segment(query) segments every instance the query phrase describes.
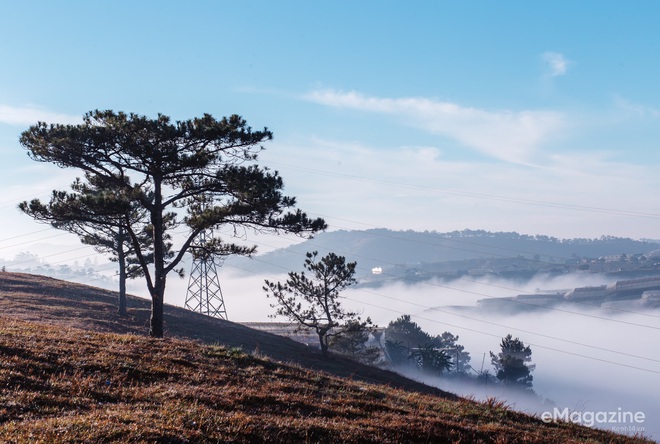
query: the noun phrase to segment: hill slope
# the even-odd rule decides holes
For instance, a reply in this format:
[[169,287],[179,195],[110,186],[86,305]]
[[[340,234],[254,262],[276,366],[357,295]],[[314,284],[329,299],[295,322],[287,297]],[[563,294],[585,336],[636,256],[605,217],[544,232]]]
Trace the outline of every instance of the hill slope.
[[[167,330],[171,336],[194,337],[199,341],[171,338],[156,340],[134,332],[146,331],[146,301],[131,300],[131,317],[122,320],[114,315],[113,293],[34,276],[2,273],[0,281],[0,442],[377,442],[646,442],[570,424],[544,424],[540,420],[512,411],[495,402],[482,404],[460,399],[387,372],[364,368],[344,360],[323,361],[319,355],[294,342],[226,322],[208,319],[168,306]],[[248,354],[232,347],[241,343],[250,353],[258,342],[260,352]],[[354,378],[341,378],[335,375],[352,372]],[[230,347],[207,343],[226,342]]]
[[[142,336],[148,332],[150,305],[148,300],[128,296],[128,317],[122,318],[116,314],[116,293],[110,291],[36,275],[0,272],[0,312],[5,316],[65,327],[79,328],[90,331],[116,333],[128,333]],[[386,372],[339,358],[328,361],[313,349],[287,338],[256,330],[232,322],[212,318],[167,304],[165,310],[165,336],[181,339],[193,339],[209,344],[221,344],[231,348],[240,348],[249,353],[256,352],[277,360],[290,362],[312,369],[323,369],[338,375],[385,383],[408,389],[452,396],[438,390],[402,377],[392,372]]]

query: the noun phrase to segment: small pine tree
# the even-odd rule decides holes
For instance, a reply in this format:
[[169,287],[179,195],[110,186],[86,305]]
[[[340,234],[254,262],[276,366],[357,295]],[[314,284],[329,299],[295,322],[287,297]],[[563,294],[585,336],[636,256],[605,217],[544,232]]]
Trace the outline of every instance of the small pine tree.
[[304,266],[311,276],[307,276],[304,271],[300,273],[290,272],[289,277],[284,284],[280,282],[274,283],[266,280],[263,290],[267,293],[267,297],[274,297],[275,303],[270,306],[277,309],[275,316],[283,316],[298,324],[302,328],[306,327],[314,330],[318,337],[321,350],[324,357],[328,357],[329,340],[333,335],[341,333],[340,327],[343,323],[356,322],[353,328],[368,329],[372,324],[368,317],[364,322],[360,318],[357,312],[347,311],[341,306],[340,297],[340,292],[349,286],[357,283],[354,277],[356,262],[346,263],[344,257],[331,253],[319,259],[316,252],[306,254]]
[[496,372],[496,377],[504,384],[511,387],[521,388],[527,390],[532,390],[532,383],[533,377],[530,372],[534,370],[535,365],[530,364],[532,352],[530,347],[525,345],[518,337],[514,339],[510,333],[500,342],[501,352],[496,355],[490,351],[491,360]]
[[330,337],[329,342],[329,348],[335,352],[348,356],[365,364],[374,365],[381,357],[381,352],[378,348],[367,345],[371,329],[360,322],[356,320],[350,320],[343,325],[336,334]]
[[411,320],[411,316],[406,314],[389,323],[385,330],[385,337],[387,341],[398,342],[410,349],[424,345],[432,342],[432,338],[428,333],[424,332],[418,324]]
[[413,349],[409,358],[413,360],[421,371],[430,374],[440,374],[451,369],[453,365],[450,356],[443,350],[437,348],[432,344],[427,344],[423,346]]
[[409,348],[404,345],[401,341],[393,340],[386,339],[385,344],[385,349],[387,353],[387,358],[393,366],[398,366],[402,365],[407,362],[409,355]]
[[460,372],[465,372],[469,367],[470,355],[458,341],[459,337],[448,332],[433,337],[426,332],[415,322],[411,320],[411,316],[406,314],[389,323],[385,330],[386,348],[389,360],[394,366],[401,365],[411,359],[415,362],[417,367],[424,371],[437,372],[443,372],[453,368]]
[[454,370],[459,373],[465,373],[470,368],[469,363],[471,359],[469,352],[465,351],[465,347],[458,343],[459,336],[451,334],[450,332],[445,332],[441,335],[439,335],[434,338],[434,344],[439,348],[443,350],[451,357]]

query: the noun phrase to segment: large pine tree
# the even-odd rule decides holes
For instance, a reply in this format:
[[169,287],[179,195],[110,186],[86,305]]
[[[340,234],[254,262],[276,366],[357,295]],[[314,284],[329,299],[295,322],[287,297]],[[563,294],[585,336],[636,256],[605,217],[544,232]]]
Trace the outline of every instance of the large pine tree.
[[[203,231],[221,226],[231,226],[241,233],[245,227],[261,232],[312,233],[327,227],[322,218],[312,219],[295,207],[295,198],[282,195],[283,181],[278,174],[256,164],[259,152],[263,150],[262,143],[273,138],[270,130],[253,131],[242,118],[236,115],[218,120],[207,114],[190,120],[172,122],[168,116],[159,115],[155,118],[120,112],[98,110],[85,114],[82,125],[50,125],[40,122],[23,133],[20,140],[32,159],[82,171],[101,189],[113,190],[127,202],[145,213],[144,219],[136,223],[125,220],[124,227],[132,243],[152,301],[150,336],[162,337],[164,299],[167,277],[180,263],[195,238]],[[252,254],[256,249],[214,237],[205,245],[213,255]],[[153,256],[152,266],[140,243],[140,233],[147,223],[152,232]],[[179,242],[168,251],[168,234],[173,230],[186,233],[175,238]],[[87,214],[72,214],[70,218],[84,221]]]

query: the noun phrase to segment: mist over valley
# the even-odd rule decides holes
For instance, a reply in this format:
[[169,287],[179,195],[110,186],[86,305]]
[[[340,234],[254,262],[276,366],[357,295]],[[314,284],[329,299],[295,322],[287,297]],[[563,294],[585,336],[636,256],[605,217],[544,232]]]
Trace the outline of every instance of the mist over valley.
[[[249,281],[248,269],[259,275],[278,276],[284,280],[284,269],[299,270],[304,251],[334,251],[356,261],[361,275],[360,284],[346,291],[346,304],[361,311],[383,327],[402,314],[407,314],[433,336],[448,331],[460,337],[459,341],[471,355],[471,365],[475,372],[491,368],[489,352],[496,352],[502,337],[511,334],[532,348],[535,399],[510,392],[495,384],[480,386],[450,378],[430,378],[427,382],[458,394],[483,399],[494,397],[505,399],[516,408],[542,415],[545,411],[595,412],[643,411],[646,418],[643,424],[594,424],[600,427],[634,434],[643,431],[647,436],[660,437],[660,410],[654,389],[660,381],[660,362],[655,351],[660,334],[657,294],[659,273],[656,242],[609,237],[563,240],[548,237],[474,231],[443,233],[379,230],[320,233],[315,239],[248,259],[227,260],[225,271]],[[268,301],[255,291],[252,307],[267,306]],[[614,291],[627,282],[637,283],[635,291]]]

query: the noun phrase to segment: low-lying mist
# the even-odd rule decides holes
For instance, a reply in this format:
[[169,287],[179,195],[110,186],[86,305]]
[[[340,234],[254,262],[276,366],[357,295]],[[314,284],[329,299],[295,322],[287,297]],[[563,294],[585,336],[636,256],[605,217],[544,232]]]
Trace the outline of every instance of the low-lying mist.
[[[643,423],[602,422],[597,426],[621,432],[641,432],[655,438],[660,437],[660,407],[657,402],[656,388],[660,385],[660,357],[656,351],[660,333],[660,311],[639,312],[604,310],[589,304],[564,304],[550,308],[522,305],[508,313],[474,308],[477,300],[534,292],[538,289],[564,289],[608,283],[612,280],[603,275],[581,274],[555,278],[541,277],[525,284],[499,280],[432,282],[409,285],[395,284],[365,291],[357,289],[348,292],[350,298],[365,304],[364,311],[383,327],[399,313],[408,313],[426,331],[433,335],[447,331],[460,336],[459,342],[471,353],[471,366],[477,371],[488,369],[493,373],[488,352],[498,353],[501,338],[510,333],[532,347],[535,368],[533,386],[539,397],[551,400],[561,413],[566,407],[570,411],[585,412],[583,423],[588,424],[589,412],[642,412],[646,415]],[[527,398],[504,390],[499,386],[476,387],[472,384],[460,384],[446,377],[427,381],[461,395],[484,399],[494,396],[508,401],[513,407],[540,415],[547,411],[554,412],[552,407],[536,405]]]
[[[447,331],[459,336],[459,341],[471,355],[471,366],[475,371],[492,370],[489,352],[499,353],[500,339],[510,333],[532,348],[532,361],[535,365],[533,387],[539,398],[551,400],[559,411],[582,412],[582,423],[588,425],[589,416],[621,412],[644,412],[644,423],[594,421],[595,426],[628,434],[639,432],[654,439],[660,438],[660,405],[657,401],[657,389],[660,385],[660,354],[656,351],[660,339],[660,311],[633,309],[607,310],[586,304],[565,304],[551,308],[529,307],[508,313],[476,308],[477,301],[491,297],[513,296],[543,290],[564,289],[610,283],[612,278],[595,274],[575,274],[556,277],[540,277],[524,284],[501,280],[470,279],[448,282],[434,281],[407,285],[400,283],[385,284],[379,287],[353,287],[344,292],[346,308],[358,310],[382,327],[406,313],[429,334],[436,335]],[[274,311],[262,288],[264,279],[284,281],[287,276],[247,276],[226,266],[220,272],[220,280],[229,319],[238,322],[269,322]],[[541,415],[546,411],[553,412],[553,406],[539,404],[505,390],[499,385],[480,386],[460,383],[451,378],[432,378],[425,381],[448,391],[482,400],[492,396],[504,400],[513,408]],[[169,278],[165,302],[176,305],[184,306],[188,279]],[[131,282],[130,290],[145,295],[141,281]]]

